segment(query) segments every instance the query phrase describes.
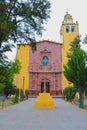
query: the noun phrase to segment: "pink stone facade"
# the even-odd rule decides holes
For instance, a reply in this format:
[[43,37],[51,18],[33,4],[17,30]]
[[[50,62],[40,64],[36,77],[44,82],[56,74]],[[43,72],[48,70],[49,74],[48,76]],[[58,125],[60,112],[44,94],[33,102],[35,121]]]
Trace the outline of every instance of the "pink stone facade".
[[[30,79],[29,90],[29,94],[32,95],[37,95],[41,92],[44,92],[44,88],[45,90],[45,91],[50,93],[52,96],[61,95],[62,93],[62,86],[61,82],[62,83],[61,79],[62,69],[62,65],[61,61],[62,63],[61,53],[62,55],[61,50],[61,45],[57,43],[50,41],[48,41],[44,40],[46,41],[37,42],[37,50],[34,52],[30,51],[30,57],[29,74]],[[43,63],[43,57],[47,57],[47,63],[45,66]]]

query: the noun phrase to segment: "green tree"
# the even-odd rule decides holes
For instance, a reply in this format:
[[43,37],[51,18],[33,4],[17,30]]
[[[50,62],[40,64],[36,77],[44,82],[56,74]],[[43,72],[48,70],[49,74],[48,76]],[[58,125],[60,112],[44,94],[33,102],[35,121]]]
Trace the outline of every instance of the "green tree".
[[9,62],[8,67],[8,76],[9,74],[8,78],[9,82],[13,83],[13,81],[15,74],[18,74],[21,68],[21,64],[17,58],[14,62]]
[[9,94],[13,94],[15,89],[13,85],[14,74],[15,75],[17,73],[19,73],[21,66],[19,61],[17,60],[16,60],[13,62],[9,62],[7,57],[5,53],[11,50],[11,46],[9,45],[4,45],[6,46],[2,46],[0,49],[0,84],[4,85],[4,93],[7,97]]
[[8,71],[8,63],[9,65],[8,59],[5,53],[11,50],[11,46],[9,45],[4,45],[6,46],[2,46],[0,49],[0,83],[6,83],[4,82],[7,77],[8,79],[8,73],[7,75]]
[[4,94],[7,98],[10,94],[11,95],[16,93],[16,87],[11,84],[12,85],[8,84],[10,85],[6,85],[4,88]]
[[4,95],[4,90],[5,86],[4,85],[0,83],[0,96],[3,95]]
[[19,73],[21,66],[19,61],[17,60],[13,61],[15,62],[9,62],[9,64],[7,64],[6,69],[4,68],[5,73],[4,77],[2,74],[4,80],[2,80],[3,82],[4,85],[5,83],[5,89],[4,87],[5,94],[7,97],[10,93],[10,95],[15,93],[15,89],[16,89],[13,84],[13,81],[15,74]]
[[50,4],[48,0],[0,0],[0,46],[1,46],[3,42],[8,42],[9,40],[13,40],[15,42],[20,42],[24,43],[26,42],[30,43],[30,46],[32,46],[34,50],[35,48],[35,39],[36,35],[41,35],[44,28],[44,24],[50,16],[49,17],[50,9]]
[[2,83],[6,85],[12,85],[14,77],[14,76],[17,72],[18,74],[21,67],[20,62],[17,60],[13,62],[7,62],[0,65],[0,83]]
[[86,65],[87,57],[87,53],[83,50],[80,48],[80,43],[81,41],[79,36],[77,37],[72,41],[71,46],[70,53],[68,55],[68,61],[66,65],[64,65],[64,74],[68,81],[72,82],[74,85],[75,86],[77,87],[79,94],[79,107],[83,108],[84,106],[84,93],[86,89],[87,85],[87,69]]
[[2,45],[2,47],[0,49],[0,84],[4,85],[4,93],[6,96],[10,94],[13,94],[14,90],[13,82],[14,76],[16,73],[19,73],[21,66],[20,62],[17,60],[13,61],[15,62],[8,61],[8,57],[6,56],[6,52],[11,51],[12,45],[8,44],[4,44],[6,45]]

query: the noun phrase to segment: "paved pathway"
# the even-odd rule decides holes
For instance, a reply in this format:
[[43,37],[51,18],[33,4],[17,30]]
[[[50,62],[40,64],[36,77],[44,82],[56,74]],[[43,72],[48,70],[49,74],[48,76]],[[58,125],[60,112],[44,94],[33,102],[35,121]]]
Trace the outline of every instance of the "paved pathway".
[[33,107],[35,98],[31,99],[33,98],[29,99],[29,100],[19,104],[11,107],[4,111],[0,112],[0,130],[87,130],[87,113],[67,103],[61,99],[54,99],[56,104],[56,108],[54,110],[40,109],[34,109]]

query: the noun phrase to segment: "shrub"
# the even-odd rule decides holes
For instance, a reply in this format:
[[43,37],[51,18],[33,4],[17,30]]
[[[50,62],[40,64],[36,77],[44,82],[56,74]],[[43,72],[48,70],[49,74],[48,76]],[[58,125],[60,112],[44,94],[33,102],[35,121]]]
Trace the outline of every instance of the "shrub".
[[16,95],[12,97],[11,100],[13,104],[20,102],[19,101],[18,95],[17,97]]
[[66,87],[63,91],[63,94],[66,98],[67,101],[71,101],[74,100],[76,92],[76,88],[72,86],[68,86],[70,87]]
[[19,101],[19,89],[17,87],[15,90],[15,94],[12,98],[11,100],[13,104],[20,102]]
[[25,90],[25,96],[27,100],[29,95],[29,94],[28,90]]

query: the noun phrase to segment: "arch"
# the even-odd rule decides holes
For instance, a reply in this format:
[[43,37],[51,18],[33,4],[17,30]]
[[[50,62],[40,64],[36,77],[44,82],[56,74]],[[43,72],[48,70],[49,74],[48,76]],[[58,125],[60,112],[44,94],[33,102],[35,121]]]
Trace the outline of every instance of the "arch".
[[50,91],[50,81],[47,79],[42,79],[41,84],[41,92],[42,94],[45,90],[48,94]]

